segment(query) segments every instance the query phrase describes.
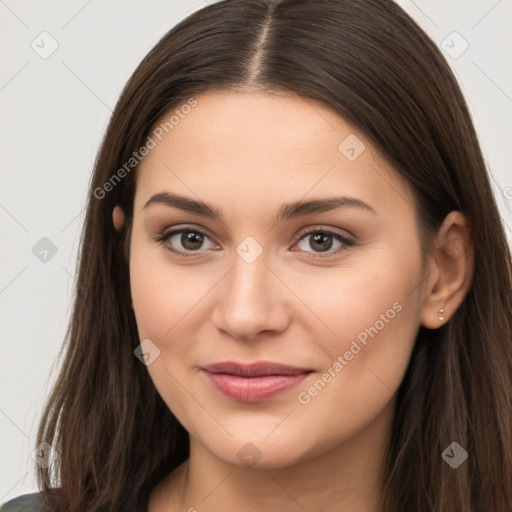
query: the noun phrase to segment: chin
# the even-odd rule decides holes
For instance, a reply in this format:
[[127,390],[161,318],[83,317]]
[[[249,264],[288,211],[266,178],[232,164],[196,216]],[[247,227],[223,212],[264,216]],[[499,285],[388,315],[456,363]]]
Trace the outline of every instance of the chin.
[[218,439],[206,439],[200,441],[214,456],[227,464],[241,468],[270,469],[286,468],[294,465],[311,457],[314,447],[305,446],[303,436],[295,436],[285,431],[281,432],[281,435],[268,434],[252,435],[241,435],[239,430],[239,434],[220,443]]

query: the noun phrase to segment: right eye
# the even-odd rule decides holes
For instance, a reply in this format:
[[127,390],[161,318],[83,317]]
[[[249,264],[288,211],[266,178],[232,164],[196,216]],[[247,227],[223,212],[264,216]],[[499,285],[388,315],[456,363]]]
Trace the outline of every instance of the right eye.
[[205,240],[210,238],[203,232],[190,226],[188,226],[183,228],[170,230],[159,234],[154,240],[164,245],[167,250],[184,257],[192,256],[196,253],[203,252],[199,250]]

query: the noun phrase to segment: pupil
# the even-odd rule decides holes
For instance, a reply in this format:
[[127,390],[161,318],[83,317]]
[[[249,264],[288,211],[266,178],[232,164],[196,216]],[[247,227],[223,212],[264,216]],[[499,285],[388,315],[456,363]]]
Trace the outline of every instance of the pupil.
[[186,231],[188,232],[183,232],[181,241],[184,247],[188,249],[196,249],[201,246],[202,242],[202,235],[190,231]]
[[[318,234],[313,237],[313,239],[315,244],[320,243],[321,245],[317,248],[319,248],[321,252],[328,250],[332,247],[332,242],[331,235],[322,234]],[[330,243],[325,244],[326,240],[327,239]],[[311,245],[314,249],[313,245]]]

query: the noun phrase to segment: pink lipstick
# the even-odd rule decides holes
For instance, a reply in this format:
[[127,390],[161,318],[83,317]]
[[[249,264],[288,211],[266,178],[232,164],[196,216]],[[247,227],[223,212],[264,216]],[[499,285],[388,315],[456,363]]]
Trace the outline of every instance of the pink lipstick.
[[227,361],[202,367],[202,371],[214,389],[223,395],[232,399],[248,402],[256,402],[268,399],[283,393],[301,383],[313,370],[301,368],[270,362],[260,362],[249,364],[244,364]]

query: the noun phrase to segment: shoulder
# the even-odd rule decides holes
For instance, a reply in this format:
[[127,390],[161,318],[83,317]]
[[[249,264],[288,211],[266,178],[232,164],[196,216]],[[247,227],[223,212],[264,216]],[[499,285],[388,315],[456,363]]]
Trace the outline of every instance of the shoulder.
[[42,506],[41,493],[38,492],[34,493],[22,495],[11,500],[1,505],[0,506],[0,512],[39,512],[42,510]]

